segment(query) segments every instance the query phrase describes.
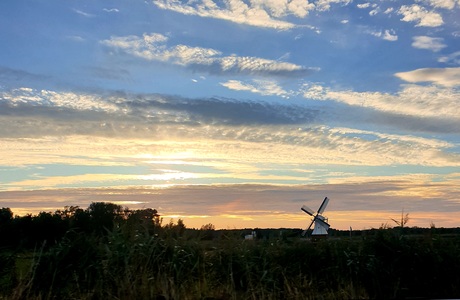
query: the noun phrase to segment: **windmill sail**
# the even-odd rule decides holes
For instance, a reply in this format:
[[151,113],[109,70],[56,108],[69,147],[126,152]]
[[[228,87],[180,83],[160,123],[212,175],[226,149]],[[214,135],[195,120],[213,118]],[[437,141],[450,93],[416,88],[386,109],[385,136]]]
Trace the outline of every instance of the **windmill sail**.
[[327,197],[326,196],[322,203],[319,209],[318,208],[318,213],[321,214],[323,213],[329,201],[329,198]]
[[303,231],[302,236],[305,236],[308,231],[309,231],[313,224],[315,224],[313,232],[312,231],[312,236],[325,236],[329,233],[327,232],[330,227],[330,226],[327,222],[327,218],[321,215],[324,211],[329,201],[329,197],[325,197],[316,214],[315,214],[313,210],[306,206],[302,206],[301,210],[313,217],[313,218],[310,224],[307,228],[307,229]]
[[305,206],[302,206],[301,210],[302,210],[312,216],[314,215],[314,211],[308,207],[304,205]]

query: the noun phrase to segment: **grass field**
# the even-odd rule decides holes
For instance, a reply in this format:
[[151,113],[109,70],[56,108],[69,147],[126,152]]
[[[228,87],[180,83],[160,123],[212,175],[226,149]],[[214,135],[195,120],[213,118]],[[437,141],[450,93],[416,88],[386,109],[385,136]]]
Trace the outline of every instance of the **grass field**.
[[102,236],[68,232],[61,241],[51,246],[43,244],[32,252],[18,253],[3,251],[1,257],[1,297],[5,299],[330,299],[405,298],[421,297],[428,298],[460,298],[460,237],[455,235],[447,236],[429,234],[421,235],[403,235],[396,229],[377,230],[363,237],[334,237],[314,243],[309,240],[294,236],[245,241],[239,231],[220,232],[216,237],[206,237],[203,233],[186,230],[180,235],[165,232],[161,235],[138,232],[133,235],[119,229]]
[[199,229],[188,229],[182,221],[163,225],[155,209],[146,209],[133,211],[108,203],[93,203],[86,211],[75,206],[53,213],[41,213],[36,216],[13,217],[10,209],[2,209],[0,231],[0,299],[303,299],[393,299],[416,298],[460,298],[460,228],[416,228],[383,226],[379,229],[349,232],[329,229],[329,238],[315,242],[300,236],[301,229],[257,229],[257,239],[249,241],[243,238],[253,230],[215,230],[211,223]]

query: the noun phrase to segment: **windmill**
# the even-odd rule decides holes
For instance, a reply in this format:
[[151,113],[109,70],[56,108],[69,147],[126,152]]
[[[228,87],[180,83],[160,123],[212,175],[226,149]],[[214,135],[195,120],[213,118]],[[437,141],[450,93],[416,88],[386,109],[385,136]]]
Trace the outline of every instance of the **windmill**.
[[301,210],[313,217],[313,218],[310,224],[307,229],[303,231],[302,236],[305,236],[307,232],[311,227],[314,223],[315,225],[311,236],[317,238],[323,236],[323,237],[327,236],[330,225],[327,223],[328,219],[323,216],[322,215],[329,201],[329,197],[325,197],[321,205],[316,213],[313,212],[310,208],[306,206],[302,206]]

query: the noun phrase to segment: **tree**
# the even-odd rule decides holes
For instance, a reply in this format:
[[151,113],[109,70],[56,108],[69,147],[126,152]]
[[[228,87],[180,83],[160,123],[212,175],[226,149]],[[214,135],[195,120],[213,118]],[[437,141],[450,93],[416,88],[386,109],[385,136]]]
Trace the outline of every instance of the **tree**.
[[209,224],[202,225],[200,229],[200,230],[202,233],[202,239],[205,240],[212,240],[214,236],[215,226],[211,223],[207,223]]
[[13,214],[10,208],[4,208],[4,207],[0,209],[0,226],[11,222],[13,219]]
[[11,228],[12,223],[13,219],[13,214],[10,208],[1,208],[0,211],[0,246],[12,244],[15,237],[15,235]]
[[207,223],[209,224],[202,225],[200,229],[201,230],[205,231],[208,230],[215,230],[215,226],[211,223]]
[[107,230],[111,231],[114,227],[115,223],[119,223],[121,221],[123,214],[123,210],[121,206],[112,203],[100,202],[92,202],[88,208],[88,211],[91,219],[92,229],[99,233],[103,233]]
[[61,216],[55,213],[45,212],[41,212],[37,215],[32,217],[32,225],[31,230],[33,231],[29,233],[30,237],[34,240],[35,243],[39,244],[44,241],[47,241],[47,243],[54,243],[61,239],[68,230],[68,222],[62,219]]
[[160,215],[158,213],[156,209],[147,208],[147,209],[130,210],[126,208],[124,211],[124,215],[128,229],[133,232],[137,230],[143,230],[147,233],[153,234],[155,232],[155,228],[161,227]]

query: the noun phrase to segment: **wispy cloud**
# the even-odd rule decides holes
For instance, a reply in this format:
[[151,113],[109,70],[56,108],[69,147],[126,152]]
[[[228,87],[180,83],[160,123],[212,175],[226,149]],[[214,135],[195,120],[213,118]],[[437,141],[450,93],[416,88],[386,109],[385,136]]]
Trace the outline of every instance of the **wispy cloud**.
[[378,7],[374,9],[369,12],[370,17],[371,16],[374,16],[378,14],[380,11],[380,7],[379,9]]
[[221,83],[221,85],[233,90],[244,91],[248,91],[259,94],[264,95],[272,95],[279,96],[283,98],[288,98],[295,93],[294,92],[285,90],[276,83],[276,82],[268,80],[255,80],[251,83],[245,83],[241,81],[235,80],[229,80],[226,82]]
[[[159,141],[159,148],[166,152],[173,153],[185,146],[199,158],[225,157],[258,161],[262,156],[265,160],[278,161],[281,156],[284,161],[294,163],[300,160],[306,163],[339,164],[346,162],[356,164],[389,164],[402,163],[436,165],[452,164],[460,159],[453,154],[446,154],[443,149],[449,149],[452,144],[412,138],[407,142],[407,137],[352,130],[339,130],[318,125],[319,120],[333,118],[338,122],[345,120],[348,114],[355,122],[370,122],[362,110],[370,108],[397,116],[413,114],[432,118],[435,123],[439,123],[435,117],[442,117],[450,122],[455,131],[459,122],[458,94],[454,90],[440,89],[433,87],[408,86],[398,95],[349,92],[336,92],[326,89],[317,89],[316,99],[321,100],[329,99],[345,103],[350,106],[334,110],[300,105],[269,103],[223,99],[190,99],[172,96],[115,94],[108,95],[76,94],[22,89],[3,94],[0,118],[0,135],[3,147],[2,156],[5,162],[18,164],[22,161],[32,162],[33,158],[19,155],[15,149],[30,149],[41,163],[47,155],[51,161],[65,161],[86,153],[98,159],[116,154],[129,157],[132,150],[138,153],[149,153],[151,142],[144,143],[145,137]],[[402,121],[392,118],[387,123],[395,124]],[[372,117],[373,122],[379,122],[381,115]],[[426,127],[431,121],[424,119],[421,124]],[[127,143],[121,143],[119,138],[127,139]],[[442,130],[449,130],[445,123]]]
[[460,65],[460,50],[449,55],[439,57],[438,61],[444,63],[456,65]]
[[[405,81],[414,83],[421,82],[430,82],[448,87],[460,86],[460,68],[421,68],[423,69],[412,70],[414,71],[396,73],[395,75]],[[459,113],[460,111],[455,110],[456,113]]]
[[287,30],[296,27],[307,27],[311,29],[315,29],[314,27],[306,25],[299,25],[286,20],[293,16],[300,19],[306,18],[312,11],[322,12],[329,11],[333,5],[347,6],[353,0],[327,0],[309,1],[297,0],[251,1],[247,2],[242,0],[226,1],[203,0],[191,1],[184,3],[178,1],[168,0],[152,0],[157,7],[177,12],[188,15],[196,15],[202,17],[220,19],[236,23],[280,30]]
[[170,10],[189,15],[196,15],[201,17],[214,18],[254,26],[272,28],[282,30],[290,29],[297,25],[281,19],[288,15],[294,15],[301,18],[306,16],[315,6],[307,1],[296,0],[292,1],[257,1],[245,2],[241,0],[218,3],[211,0],[207,1],[205,0],[183,3],[177,1],[165,0],[154,0],[153,2],[158,8]]
[[4,104],[13,106],[28,105],[35,107],[37,106],[52,107],[60,107],[81,110],[88,110],[110,112],[118,111],[119,109],[116,105],[104,100],[99,96],[91,94],[80,94],[69,92],[57,92],[49,90],[40,90],[40,91],[30,88],[18,88],[3,92],[1,95],[0,104]]
[[103,8],[103,11],[110,13],[118,13],[119,11],[119,9],[115,8],[109,8],[111,9],[105,8]]
[[438,38],[426,36],[415,36],[414,38],[413,36],[413,41],[412,45],[414,48],[430,50],[434,52],[437,52],[441,50],[446,47],[447,47],[447,45],[443,43],[443,39],[442,38]]
[[394,8],[392,7],[387,8],[384,12],[384,14],[389,14],[394,11]]
[[396,34],[394,30],[386,30],[382,31],[368,31],[368,33],[384,40],[391,41],[396,41],[398,40],[398,36]]
[[[304,106],[293,105],[289,103],[284,104],[272,104],[254,101],[239,101],[230,99],[214,98],[191,99],[171,96],[152,94],[136,94],[132,95],[123,93],[99,94],[64,92],[58,92],[46,90],[37,90],[29,88],[20,88],[0,93],[1,116],[11,120],[15,118],[19,121],[23,117],[28,118],[28,122],[11,130],[0,130],[6,136],[27,128],[38,133],[49,129],[50,123],[46,123],[45,118],[53,119],[58,123],[50,133],[62,128],[74,133],[94,130],[98,134],[113,134],[120,129],[129,135],[130,127],[126,124],[152,126],[151,130],[158,133],[161,128],[154,128],[159,124],[184,126],[182,125],[217,124],[237,125],[262,124],[270,125],[291,124],[305,124],[313,121],[317,115],[317,111]],[[266,90],[277,89],[276,85],[270,87],[268,82]],[[76,126],[67,127],[73,122],[84,123]],[[45,127],[38,125],[42,123],[49,124]]]
[[316,10],[321,11],[328,11],[330,10],[332,5],[337,5],[346,6],[353,2],[351,1],[353,0],[319,0],[315,2],[316,8]]
[[73,9],[73,11],[79,15],[83,16],[84,17],[91,18],[96,16],[93,14],[88,13],[78,9]]
[[[69,114],[61,112],[61,118],[39,117],[40,110],[22,111],[28,116],[22,116],[16,111],[16,116],[11,116],[12,111],[6,111],[7,116],[0,116],[0,128],[13,128],[13,130],[1,130],[2,146],[0,153],[5,164],[10,165],[57,163],[67,164],[92,161],[99,165],[112,163],[116,165],[130,162],[133,157],[142,153],[148,153],[162,157],[165,153],[174,157],[185,151],[193,153],[194,159],[203,160],[221,159],[227,162],[243,162],[247,164],[273,163],[282,161],[286,164],[296,164],[300,161],[306,164],[337,165],[383,165],[406,164],[437,166],[451,166],[460,164],[460,158],[455,154],[447,151],[455,145],[433,139],[427,139],[342,128],[332,128],[308,123],[313,113],[308,111],[301,112],[293,106],[290,111],[275,106],[270,109],[248,103],[242,105],[222,106],[222,113],[218,115],[212,107],[206,107],[207,117],[195,114],[195,118],[186,117],[187,122],[181,121],[186,111],[179,112],[156,120],[155,115],[147,118],[114,115],[110,117],[101,115],[97,118],[89,114]],[[239,166],[234,172],[237,178],[248,180]],[[148,114],[155,111],[144,105],[138,108]],[[260,124],[257,126],[247,126],[243,124]],[[299,114],[297,122],[293,114]],[[253,176],[253,180],[258,180],[258,176]],[[158,115],[165,114],[159,111]]]
[[86,40],[83,37],[75,35],[71,35],[73,36],[67,36],[66,38],[73,41],[78,42],[83,42]]
[[450,69],[424,69],[401,73],[395,75],[410,82],[426,81],[430,81],[447,86],[445,87],[410,85],[406,85],[396,94],[373,92],[335,91],[318,85],[308,86],[304,92],[304,97],[312,99],[324,100],[329,99],[345,103],[349,105],[371,108],[378,111],[389,112],[400,115],[409,115],[420,118],[427,117],[437,118],[440,117],[448,118],[452,120],[458,120],[460,115],[460,106],[457,100],[460,95],[458,90],[450,87],[459,84],[458,72],[458,68]]
[[[454,0],[429,0],[429,4],[434,7],[437,8],[449,9],[453,9],[456,5],[456,1]],[[457,2],[458,4],[458,1]]]
[[146,60],[165,62],[189,68],[198,71],[206,72],[214,74],[244,74],[282,76],[305,76],[318,69],[315,68],[309,68],[290,63],[255,57],[230,55],[225,57],[222,52],[209,48],[193,47],[185,45],[167,46],[168,37],[155,33],[150,34],[145,34],[141,37],[137,36],[113,37],[108,40],[103,40],[101,43],[109,47]]

